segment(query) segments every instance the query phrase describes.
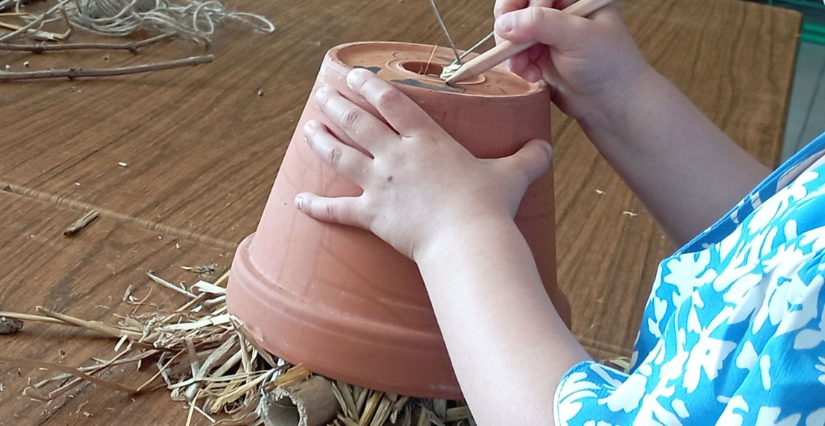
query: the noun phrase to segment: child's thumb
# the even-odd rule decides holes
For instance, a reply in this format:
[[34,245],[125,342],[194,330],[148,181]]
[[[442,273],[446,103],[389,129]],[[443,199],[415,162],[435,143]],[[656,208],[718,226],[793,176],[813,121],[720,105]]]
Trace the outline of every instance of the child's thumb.
[[525,177],[525,186],[530,184],[544,174],[548,169],[552,160],[552,147],[547,141],[535,139],[530,141],[514,154],[504,159],[508,173],[517,176],[521,175]]
[[556,47],[560,49],[564,49],[582,38],[579,33],[589,20],[555,9],[544,7],[529,7],[504,14],[497,18],[495,22],[495,30],[497,35],[514,43],[535,42]]

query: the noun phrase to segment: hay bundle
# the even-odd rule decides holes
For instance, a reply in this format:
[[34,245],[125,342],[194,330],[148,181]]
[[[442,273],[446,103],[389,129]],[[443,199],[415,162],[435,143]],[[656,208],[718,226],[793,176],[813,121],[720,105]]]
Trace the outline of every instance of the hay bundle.
[[[0,361],[32,366],[62,373],[29,385],[23,394],[44,402],[52,401],[83,382],[91,382],[100,386],[136,395],[166,387],[172,399],[187,405],[189,410],[187,425],[197,413],[215,424],[230,425],[363,426],[401,425],[406,426],[474,426],[468,407],[461,401],[434,400],[413,398],[371,390],[316,376],[300,365],[292,365],[258,348],[254,342],[246,337],[226,308],[225,285],[229,272],[214,282],[200,281],[189,288],[171,283],[150,273],[147,277],[166,291],[172,291],[185,295],[189,300],[174,311],[162,312],[157,309],[151,312],[120,317],[116,324],[84,320],[38,307],[36,315],[0,311],[0,321],[35,321],[64,326],[80,327],[113,339],[117,356],[106,360],[93,357],[91,365],[76,368],[44,361],[0,356]],[[101,378],[103,373],[130,364],[139,369],[149,366],[154,371],[148,379],[128,385]],[[128,286],[122,302],[135,306],[135,312],[142,306],[150,306],[147,302],[151,294],[140,300],[132,294],[133,286]],[[202,273],[206,267],[189,268]]]

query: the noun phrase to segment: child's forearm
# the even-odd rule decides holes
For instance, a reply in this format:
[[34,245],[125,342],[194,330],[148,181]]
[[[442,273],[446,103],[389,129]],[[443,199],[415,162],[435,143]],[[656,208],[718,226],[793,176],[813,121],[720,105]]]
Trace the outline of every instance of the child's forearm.
[[573,365],[589,358],[557,314],[543,287],[531,251],[512,219],[466,225],[437,239],[435,243],[417,253],[416,259],[424,279],[457,376],[479,425],[532,424],[547,424],[552,417],[554,391],[560,379]]
[[647,74],[638,79],[638,86],[627,90],[626,95],[617,100],[622,103],[605,109],[609,113],[595,114],[581,121],[582,127],[608,161],[642,201],[660,225],[674,242],[681,245],[713,223],[731,208],[768,174],[769,170],[740,148],[716,126],[673,85],[651,68]]

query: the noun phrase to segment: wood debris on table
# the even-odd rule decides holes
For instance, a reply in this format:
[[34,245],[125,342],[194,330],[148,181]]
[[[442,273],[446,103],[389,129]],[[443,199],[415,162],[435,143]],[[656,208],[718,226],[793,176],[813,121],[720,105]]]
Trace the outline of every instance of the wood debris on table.
[[91,210],[83,216],[68,227],[63,233],[64,236],[74,236],[90,224],[99,217],[99,212],[95,210]]
[[[114,340],[116,355],[110,359],[92,358],[87,366],[71,367],[59,363],[0,355],[0,361],[29,366],[60,373],[44,380],[31,380],[23,394],[35,400],[49,403],[86,381],[135,396],[165,387],[172,399],[186,405],[189,411],[187,426],[196,415],[220,425],[311,426],[331,425],[338,426],[471,426],[475,425],[465,402],[414,398],[371,390],[314,375],[301,365],[293,365],[261,349],[243,333],[236,319],[227,312],[225,285],[229,272],[214,282],[200,281],[188,288],[173,284],[151,273],[146,275],[160,288],[186,295],[188,301],[173,311],[152,307],[150,312],[121,316],[116,324],[85,320],[38,307],[37,314],[0,312],[0,324],[20,324],[25,321],[82,328]],[[133,366],[145,376],[131,384],[125,379],[102,379],[103,373],[118,374],[115,367]],[[138,284],[127,287],[122,301],[137,308],[154,306],[146,303],[148,296],[139,301],[133,294]],[[215,265],[189,268],[193,272],[211,270]]]

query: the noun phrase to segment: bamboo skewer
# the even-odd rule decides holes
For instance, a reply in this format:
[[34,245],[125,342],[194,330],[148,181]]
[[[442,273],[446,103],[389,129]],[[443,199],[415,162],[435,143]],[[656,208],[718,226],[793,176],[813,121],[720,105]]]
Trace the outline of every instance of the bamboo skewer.
[[[64,39],[64,35],[46,31],[31,29],[26,29],[26,32],[30,34],[37,39],[43,41],[60,41]],[[4,22],[0,22],[0,28],[17,31],[19,31],[25,27],[21,26]]]
[[[480,75],[513,56],[526,50],[536,44],[535,42],[518,43],[514,43],[507,41],[503,42],[474,58],[458,68],[454,73],[445,79],[447,84],[454,84]],[[612,3],[614,0],[579,0],[566,8],[562,11],[580,17],[585,17],[606,6]]]

